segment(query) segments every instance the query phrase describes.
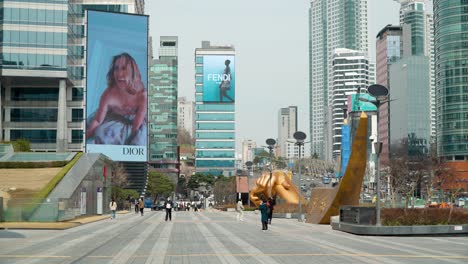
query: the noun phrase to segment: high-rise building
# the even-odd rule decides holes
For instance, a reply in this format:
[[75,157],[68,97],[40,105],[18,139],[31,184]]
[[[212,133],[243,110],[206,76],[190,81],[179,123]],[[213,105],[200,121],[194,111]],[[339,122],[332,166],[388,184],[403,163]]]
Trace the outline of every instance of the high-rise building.
[[178,102],[178,129],[182,129],[185,130],[189,133],[190,137],[194,138],[195,120],[195,104],[193,101],[189,101],[184,97],[179,97]]
[[[377,34],[376,39],[376,83],[384,86],[391,90],[389,72],[390,65],[400,60],[402,55],[401,40],[402,30],[400,26],[387,25]],[[384,103],[379,108],[379,123],[378,128],[379,138],[382,143],[382,150],[380,155],[381,167],[387,167],[389,164],[389,104]]]
[[235,91],[236,87],[235,68],[235,50],[233,46],[212,46],[209,41],[203,41],[201,48],[195,49],[195,96],[196,100],[195,119],[195,123],[196,159],[195,164],[197,172],[208,173],[215,175],[235,176]]
[[468,3],[465,1],[449,1],[434,0],[435,50],[436,79],[437,123],[437,145],[438,155],[448,160],[457,161],[468,161],[468,60],[468,51],[465,46],[468,41],[468,23],[464,20],[468,15]]
[[294,146],[294,143],[288,142],[288,139],[293,139],[294,134],[298,129],[297,106],[288,106],[290,107],[280,109],[278,115],[278,139],[277,143],[278,151],[278,155],[284,158],[288,159],[293,157],[294,153],[290,151],[295,149],[288,146]]
[[331,97],[330,91],[331,87],[332,62],[334,50],[338,48],[345,48],[362,51],[368,53],[367,30],[367,0],[311,0],[309,12],[309,75],[310,127],[311,151],[312,155],[316,154],[322,159],[332,159],[332,138],[326,136],[331,134],[331,113],[329,109]]
[[177,114],[178,74],[178,37],[174,36],[160,36],[159,58],[151,62],[149,73],[148,106],[148,145],[149,156],[148,160],[150,168],[160,172],[169,173],[177,173],[178,152],[177,147]]
[[254,149],[257,148],[257,145],[255,141],[251,140],[244,140],[242,143],[242,165],[244,166],[247,161],[251,161],[252,162],[254,158]]
[[429,58],[424,55],[404,57],[391,65],[389,70],[390,76],[391,92],[389,93],[390,99],[389,125],[390,133],[389,137],[390,149],[390,156],[397,153],[395,150],[405,146],[408,155],[412,158],[417,157],[423,157],[428,155],[430,147],[430,138],[431,134],[430,127],[430,105],[429,66]]
[[434,59],[433,16],[426,9],[425,0],[401,0],[400,17],[400,24],[402,27],[403,32],[402,41],[404,43],[403,48],[403,56],[419,56],[423,55],[428,57],[430,62],[428,72],[429,70],[430,99],[431,133],[434,138],[435,136],[435,76]]
[[330,104],[331,117],[332,137],[332,151],[333,159],[337,160],[340,156],[342,139],[342,127],[344,124],[345,113],[348,108],[347,103],[348,99],[348,95],[361,92],[365,93],[369,84],[369,61],[366,53],[359,51],[348,49],[340,48],[335,50],[332,62],[332,70],[330,92],[331,97]]
[[3,0],[2,5],[2,13],[3,17],[0,23],[2,39],[0,46],[2,57],[0,61],[1,72],[0,77],[1,97],[0,140],[11,141],[21,138],[25,138],[31,142],[31,149],[37,151],[80,151],[84,149],[84,109],[85,47],[86,43],[85,34],[85,13],[87,9],[121,12],[136,13],[143,14],[144,0],[97,1],[75,0],[52,1],[48,3],[39,0],[19,1]]

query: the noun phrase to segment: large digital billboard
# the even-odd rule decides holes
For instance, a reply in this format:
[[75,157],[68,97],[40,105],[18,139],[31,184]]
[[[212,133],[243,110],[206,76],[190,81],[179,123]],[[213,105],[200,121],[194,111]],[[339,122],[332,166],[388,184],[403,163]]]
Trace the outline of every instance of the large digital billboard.
[[148,54],[148,16],[96,11],[88,10],[87,15],[87,42],[86,109],[86,153],[102,153],[116,161],[147,161],[147,84]]
[[203,58],[203,101],[213,103],[233,103],[235,100],[235,57],[232,55],[205,55]]

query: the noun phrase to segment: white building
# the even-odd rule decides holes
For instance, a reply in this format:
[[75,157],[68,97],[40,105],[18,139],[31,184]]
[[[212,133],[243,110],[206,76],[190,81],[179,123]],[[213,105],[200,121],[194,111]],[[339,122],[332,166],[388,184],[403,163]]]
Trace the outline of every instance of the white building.
[[189,101],[184,97],[179,97],[178,100],[178,129],[183,129],[189,132],[190,136],[194,139],[195,119],[195,102],[191,101]]
[[332,154],[335,161],[340,155],[341,151],[342,129],[344,122],[344,112],[347,111],[347,103],[348,95],[358,92],[365,93],[369,84],[369,60],[366,53],[359,51],[347,49],[335,49],[332,65],[332,85],[330,89],[331,98],[330,111],[332,115],[331,125],[332,129]]
[[254,157],[253,149],[257,148],[257,143],[252,140],[244,140],[242,143],[242,166],[244,166],[247,161],[253,161]]
[[294,147],[289,147],[295,144],[288,142],[289,139],[293,139],[293,135],[298,129],[297,106],[290,106],[287,108],[280,108],[278,115],[278,140],[277,144],[278,148],[278,155],[287,159],[288,159],[294,156]]
[[331,127],[331,112],[328,111],[331,98],[329,92],[332,80],[332,62],[334,50],[338,48],[345,48],[362,51],[368,53],[367,10],[367,0],[357,0],[353,1],[337,0],[311,0],[309,12],[309,41],[310,45],[309,50],[309,80],[309,101],[310,105],[309,114],[311,149],[311,155],[316,154],[322,159],[330,160],[332,157],[331,152],[332,148]]

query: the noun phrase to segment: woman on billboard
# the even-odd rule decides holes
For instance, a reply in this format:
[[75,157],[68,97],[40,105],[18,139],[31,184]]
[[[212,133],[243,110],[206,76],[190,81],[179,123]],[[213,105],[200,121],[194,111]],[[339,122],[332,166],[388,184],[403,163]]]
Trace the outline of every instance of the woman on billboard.
[[145,88],[141,79],[141,74],[134,58],[127,53],[122,53],[113,57],[107,76],[107,87],[100,98],[99,107],[92,118],[87,130],[86,135],[87,139],[94,137],[94,144],[129,145],[146,145],[146,128],[147,96]]
[[220,92],[220,96],[219,101],[222,102],[223,102],[223,97],[225,97],[229,99],[230,101],[234,101],[227,93],[231,88],[231,73],[230,66],[229,66],[231,61],[229,60],[225,60],[225,66],[226,66],[223,72],[222,79],[222,80],[219,86]]

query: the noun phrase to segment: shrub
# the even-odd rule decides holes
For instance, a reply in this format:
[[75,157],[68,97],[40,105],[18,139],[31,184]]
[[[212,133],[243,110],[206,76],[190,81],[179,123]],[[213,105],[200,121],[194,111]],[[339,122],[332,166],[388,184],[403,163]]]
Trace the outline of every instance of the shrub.
[[30,152],[31,150],[30,146],[30,142],[26,139],[18,139],[12,142],[11,143],[15,152]]
[[450,210],[450,208],[409,208],[405,210],[404,208],[382,208],[381,214],[382,224],[388,226],[400,226],[423,225],[427,225],[468,224],[468,210],[461,208],[454,208],[452,214],[450,222],[448,222],[448,218]]
[[45,168],[60,167],[64,167],[67,163],[67,161],[54,161],[34,162],[13,161],[6,161],[4,162],[0,162],[0,168]]

